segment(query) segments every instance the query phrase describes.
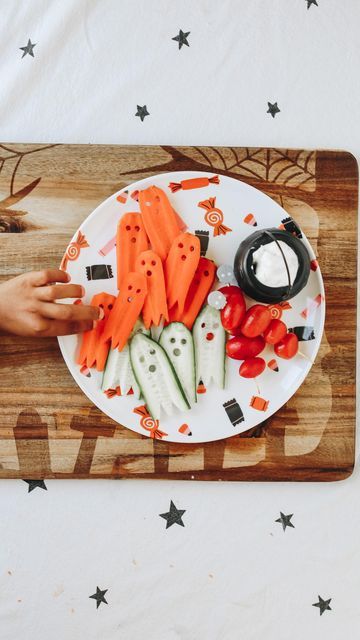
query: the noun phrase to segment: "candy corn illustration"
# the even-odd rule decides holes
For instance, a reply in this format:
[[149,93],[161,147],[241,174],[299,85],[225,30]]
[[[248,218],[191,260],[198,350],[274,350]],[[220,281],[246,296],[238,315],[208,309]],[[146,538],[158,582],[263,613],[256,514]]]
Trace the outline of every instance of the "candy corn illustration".
[[200,380],[197,389],[197,394],[202,394],[206,393],[206,388],[202,380]]
[[117,201],[123,204],[125,204],[127,200],[128,196],[128,190],[125,190],[123,193],[119,194],[116,198]]
[[134,190],[130,195],[130,197],[134,200],[138,202],[139,198],[139,190]]
[[184,435],[191,436],[192,434],[192,433],[189,427],[186,423],[185,423],[181,425],[178,430],[179,432],[180,433]]
[[320,294],[318,294],[314,299],[310,300],[306,307],[302,310],[300,314],[303,318],[307,318],[315,312],[317,308],[321,303],[324,297]]
[[223,213],[220,209],[215,206],[216,202],[216,198],[212,197],[207,200],[202,201],[198,203],[198,206],[206,210],[204,218],[206,223],[213,228],[213,236],[225,235],[227,233],[232,231],[232,229],[223,224],[224,217]]
[[262,398],[258,396],[253,396],[251,399],[250,403],[250,407],[260,411],[266,411],[268,407],[269,403],[269,401]]
[[271,359],[267,364],[267,365],[272,371],[277,372],[279,371],[278,365],[276,360],[275,359]]
[[153,439],[161,439],[169,434],[164,432],[159,429],[159,420],[154,420],[150,415],[145,405],[141,405],[133,410],[134,413],[140,415],[140,426],[144,428],[148,433],[149,437]]
[[91,374],[89,368],[85,365],[83,365],[80,369],[80,373],[87,377],[91,377]]
[[253,226],[257,226],[257,222],[253,214],[249,213],[244,217],[243,222],[249,225]]
[[172,192],[175,192],[181,189],[183,190],[187,190],[206,187],[210,184],[219,184],[220,180],[218,175],[209,178],[207,177],[201,177],[184,180],[179,183],[169,183],[169,187]]
[[86,240],[85,235],[79,230],[76,240],[70,243],[66,250],[59,269],[65,270],[67,266],[68,261],[75,261],[79,257],[81,249],[88,247],[90,247]]
[[[108,399],[109,399],[115,396],[120,396],[122,395],[121,391],[120,386],[115,387],[117,388],[111,388],[104,391],[104,392]],[[133,395],[134,393],[133,389],[131,387],[126,394],[127,395]]]
[[98,252],[101,256],[106,256],[116,245],[116,236],[115,234]]

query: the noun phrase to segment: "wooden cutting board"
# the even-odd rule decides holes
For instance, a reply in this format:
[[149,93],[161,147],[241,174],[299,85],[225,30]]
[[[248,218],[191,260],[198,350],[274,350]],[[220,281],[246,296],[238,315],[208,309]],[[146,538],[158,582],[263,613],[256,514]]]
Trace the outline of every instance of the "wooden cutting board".
[[61,356],[56,339],[27,339],[0,334],[0,478],[114,478],[133,477],[212,480],[340,480],[350,475],[354,464],[355,408],[356,293],[358,173],[356,160],[349,152],[251,148],[2,144],[0,152],[0,282],[25,271],[58,265],[69,240],[84,218],[105,198],[134,180],[165,171],[198,170],[227,175],[251,184],[279,202],[300,223],[318,255],[325,283],[327,310],[324,336],[316,362],[304,384],[286,406],[255,429],[229,439],[201,445],[178,445],[149,439],[118,425],[94,407],[74,382]]

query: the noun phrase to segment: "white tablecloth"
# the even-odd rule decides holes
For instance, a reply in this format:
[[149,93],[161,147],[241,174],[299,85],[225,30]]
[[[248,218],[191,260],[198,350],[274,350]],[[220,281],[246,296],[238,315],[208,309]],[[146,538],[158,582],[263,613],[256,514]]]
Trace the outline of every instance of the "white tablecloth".
[[[37,488],[30,492],[23,481],[0,481],[0,634],[2,640],[142,639],[151,640],[231,640],[235,638],[280,640],[357,638],[359,625],[360,513],[359,503],[360,476],[358,467],[346,482],[323,484],[227,484],[142,481],[46,481],[47,491]],[[0,4],[0,139],[4,141],[193,144],[345,148],[360,156],[360,50],[359,46],[360,8],[359,0],[319,0],[307,7],[307,0],[87,0],[2,0]],[[179,509],[185,509],[182,527],[175,524],[169,528],[159,514],[168,511],[171,498]],[[293,515],[294,528],[283,529],[276,521],[280,512]],[[98,609],[92,596],[97,588],[108,593]],[[188,33],[189,47],[171,39],[181,30]],[[146,105],[150,115],[143,120],[134,116],[138,105]],[[314,606],[319,596],[331,602],[323,614]],[[277,103],[280,111],[273,119],[267,112],[268,102]],[[22,55],[30,37],[29,53]]]

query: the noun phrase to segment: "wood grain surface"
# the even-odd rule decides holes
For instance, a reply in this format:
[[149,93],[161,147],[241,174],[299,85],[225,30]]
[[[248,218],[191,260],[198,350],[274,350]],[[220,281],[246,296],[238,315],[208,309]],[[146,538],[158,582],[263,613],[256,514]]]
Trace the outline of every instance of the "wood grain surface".
[[226,440],[198,445],[180,445],[153,440],[132,432],[101,413],[77,387],[66,367],[55,339],[27,339],[0,334],[0,478],[115,478],[134,477],[215,480],[270,480],[323,481],[343,479],[350,475],[354,466],[357,239],[358,170],[355,158],[349,153],[340,151],[237,148],[75,145],[25,145],[5,143],[0,146],[0,281],[30,270],[58,265],[71,236],[83,220],[102,200],[134,180],[165,171],[184,170],[209,171],[234,177],[255,186],[279,202],[300,224],[316,251],[325,282],[327,311],[324,336],[316,362],[305,382],[285,407],[256,428]]

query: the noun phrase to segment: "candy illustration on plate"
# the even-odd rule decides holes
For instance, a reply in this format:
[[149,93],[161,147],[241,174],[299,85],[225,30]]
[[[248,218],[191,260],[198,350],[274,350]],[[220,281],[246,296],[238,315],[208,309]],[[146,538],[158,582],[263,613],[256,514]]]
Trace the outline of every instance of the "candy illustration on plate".
[[246,215],[243,220],[244,223],[254,227],[257,226],[257,222],[254,215],[250,213]]
[[184,190],[188,190],[206,187],[210,184],[219,184],[220,180],[218,175],[214,175],[216,176],[210,177],[192,178],[184,180],[178,183],[169,182],[169,188],[173,193],[181,189]]
[[66,270],[68,261],[75,261],[79,256],[82,249],[89,247],[89,245],[86,239],[84,234],[79,230],[75,241],[71,242],[67,248],[64,256],[61,262],[60,269]]
[[114,235],[110,240],[106,242],[106,243],[102,248],[98,250],[98,253],[102,256],[106,256],[115,248],[116,244],[116,235]]
[[207,200],[202,201],[198,203],[198,206],[206,210],[204,217],[205,222],[210,226],[213,227],[213,236],[225,235],[233,230],[224,224],[223,225],[224,217],[223,212],[215,206],[216,202],[216,198],[212,197]]
[[122,204],[125,204],[127,200],[128,196],[128,190],[126,190],[120,194],[116,197],[116,200]]
[[140,426],[147,431],[150,438],[155,439],[161,439],[168,434],[163,431],[159,430],[159,419],[154,420],[149,413],[145,405],[142,405],[134,408],[133,413],[140,415]]
[[244,416],[239,404],[235,399],[231,399],[223,404],[223,406],[230,421],[233,426],[236,426],[244,421]]
[[209,244],[209,231],[197,230],[195,230],[195,235],[199,238],[200,242],[200,256],[205,257]]
[[86,272],[87,280],[91,281],[92,280],[100,280],[113,278],[112,267],[111,265],[102,264],[98,265],[86,266]]
[[188,424],[185,423],[181,425],[178,430],[179,432],[180,433],[187,436],[191,436],[192,434],[192,433]]

